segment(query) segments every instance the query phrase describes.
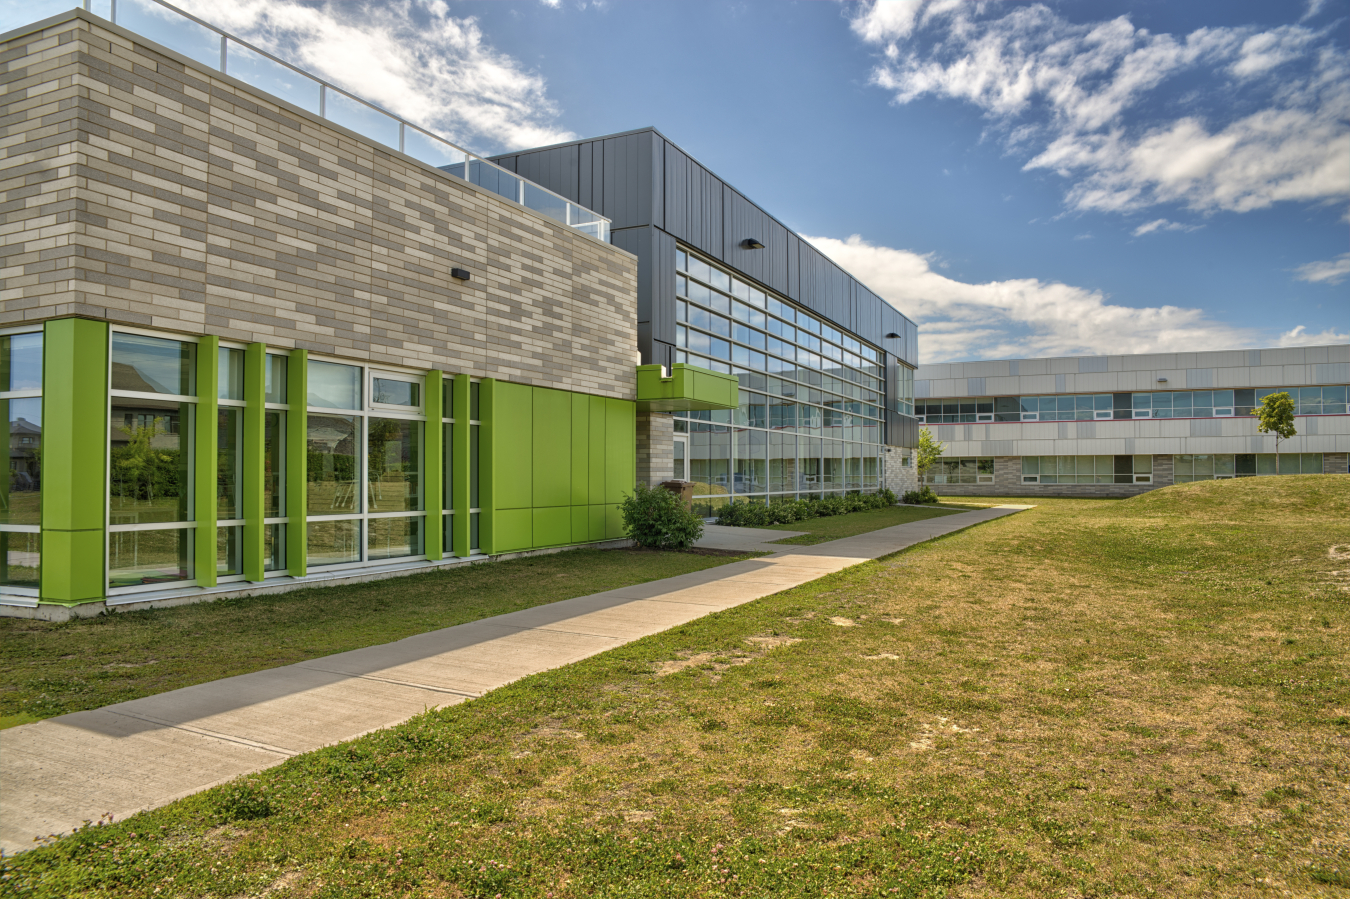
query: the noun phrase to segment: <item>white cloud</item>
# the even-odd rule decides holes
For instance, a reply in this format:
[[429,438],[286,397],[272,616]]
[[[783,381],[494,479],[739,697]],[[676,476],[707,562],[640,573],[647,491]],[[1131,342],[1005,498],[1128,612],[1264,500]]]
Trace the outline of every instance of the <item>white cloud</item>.
[[[856,35],[884,51],[871,77],[901,105],[926,96],[961,100],[980,108],[1013,153],[1040,146],[1025,168],[1052,170],[1072,182],[1065,200],[1072,209],[1126,212],[1166,202],[1203,212],[1253,210],[1284,201],[1323,201],[1350,195],[1350,66],[1326,33],[1291,24],[1270,29],[1206,27],[1180,37],[1136,28],[1127,17],[1084,24],[1073,24],[1042,4],[1019,7],[998,17],[985,15],[987,4],[911,1],[904,3],[872,2],[851,22]],[[1167,79],[1198,72],[1209,76],[1208,87],[1195,92],[1194,106],[1210,105],[1209,117],[1196,110],[1182,117],[1160,115],[1154,96]]]
[[932,269],[933,256],[870,244],[856,234],[845,240],[825,237],[805,238],[920,325],[920,356],[924,363],[966,359],[1156,352],[1228,348],[1261,345],[1262,333],[1210,320],[1201,309],[1166,306],[1136,308],[1113,304],[1099,291],[1031,278],[972,284],[951,279]]
[[450,140],[481,152],[536,146],[571,139],[574,135],[553,125],[558,110],[547,96],[544,78],[490,45],[473,17],[454,17],[444,0],[404,0],[352,3],[333,0],[315,5],[293,0],[179,0],[178,5],[203,19]]
[[1305,264],[1295,269],[1297,280],[1315,283],[1339,284],[1350,272],[1350,253],[1345,253],[1334,259],[1330,260],[1317,261]]
[[1140,225],[1132,231],[1132,235],[1137,237],[1160,230],[1165,231],[1183,231],[1188,232],[1196,230],[1203,226],[1189,225],[1170,221],[1164,217]]
[[1342,333],[1330,328],[1318,333],[1308,333],[1305,326],[1300,325],[1280,335],[1276,346],[1284,347],[1336,345],[1350,343],[1350,333]]

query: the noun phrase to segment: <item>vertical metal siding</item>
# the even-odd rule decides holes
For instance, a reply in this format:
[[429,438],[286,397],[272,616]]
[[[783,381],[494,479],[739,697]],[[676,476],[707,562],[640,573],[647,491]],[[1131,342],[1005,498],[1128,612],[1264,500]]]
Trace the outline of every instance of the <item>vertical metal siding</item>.
[[663,222],[659,223],[665,230],[686,243],[692,243],[689,234],[689,158],[675,147],[667,143],[664,152],[664,191]]
[[593,159],[595,148],[595,142],[588,142],[578,145],[578,183],[579,203],[588,209],[594,210],[598,208],[594,203],[594,192]]
[[675,280],[676,276],[675,261],[676,241],[670,234],[652,227],[651,256],[648,266],[652,274],[651,283],[651,311],[652,339],[670,345],[675,344],[676,312]]

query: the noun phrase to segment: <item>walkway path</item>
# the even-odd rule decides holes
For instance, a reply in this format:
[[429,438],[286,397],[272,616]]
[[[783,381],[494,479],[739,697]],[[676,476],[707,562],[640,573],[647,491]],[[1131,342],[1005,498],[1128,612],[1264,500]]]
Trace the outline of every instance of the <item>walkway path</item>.
[[774,555],[542,606],[283,667],[256,672],[0,731],[0,847],[7,855],[32,847],[34,838],[67,831],[111,813],[117,820],[279,763],[292,756],[395,725],[432,707],[452,705],[537,672],[561,666],[706,615],[785,590],[837,571],[1028,507],[1002,506],[905,524],[809,547],[765,545],[765,534],[780,540],[791,532],[709,527],[706,543],[722,548],[754,547],[775,550]]

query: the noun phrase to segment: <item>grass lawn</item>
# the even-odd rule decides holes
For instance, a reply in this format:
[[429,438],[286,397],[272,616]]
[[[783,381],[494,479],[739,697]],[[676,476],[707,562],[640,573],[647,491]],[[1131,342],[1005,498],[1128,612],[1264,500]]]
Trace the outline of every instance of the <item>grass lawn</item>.
[[1037,507],[683,626],[343,745],[297,757],[274,769],[112,825],[92,828],[6,861],[5,893],[25,896],[532,897],[1346,896],[1350,877],[1350,480],[1344,476],[1290,476],[1184,484],[1116,503],[1046,499]]
[[770,529],[808,532],[799,536],[772,541],[777,544],[804,545],[813,545],[901,524],[952,514],[952,510],[935,509],[917,506],[892,506],[886,508],[770,526]]
[[712,567],[749,556],[622,550],[578,550],[493,563],[465,566],[356,585],[316,588],[277,595],[225,600],[167,609],[113,614],[61,623],[0,618],[0,727],[6,727],[380,643],[533,606]]

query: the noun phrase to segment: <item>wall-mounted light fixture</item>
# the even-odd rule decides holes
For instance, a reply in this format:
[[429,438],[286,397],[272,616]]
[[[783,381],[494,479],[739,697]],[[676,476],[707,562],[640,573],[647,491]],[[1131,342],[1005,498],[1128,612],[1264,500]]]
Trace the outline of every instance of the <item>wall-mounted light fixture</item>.
[[1157,383],[1167,383],[1168,379],[1164,377],[1162,377],[1157,379]]
[[885,339],[900,339],[901,335],[894,332],[890,332],[884,335]]
[[748,238],[741,241],[740,246],[746,249],[762,249],[765,245],[757,239],[752,238]]
[[471,279],[471,273],[467,269],[455,267],[451,271],[451,276],[456,279],[467,281]]

